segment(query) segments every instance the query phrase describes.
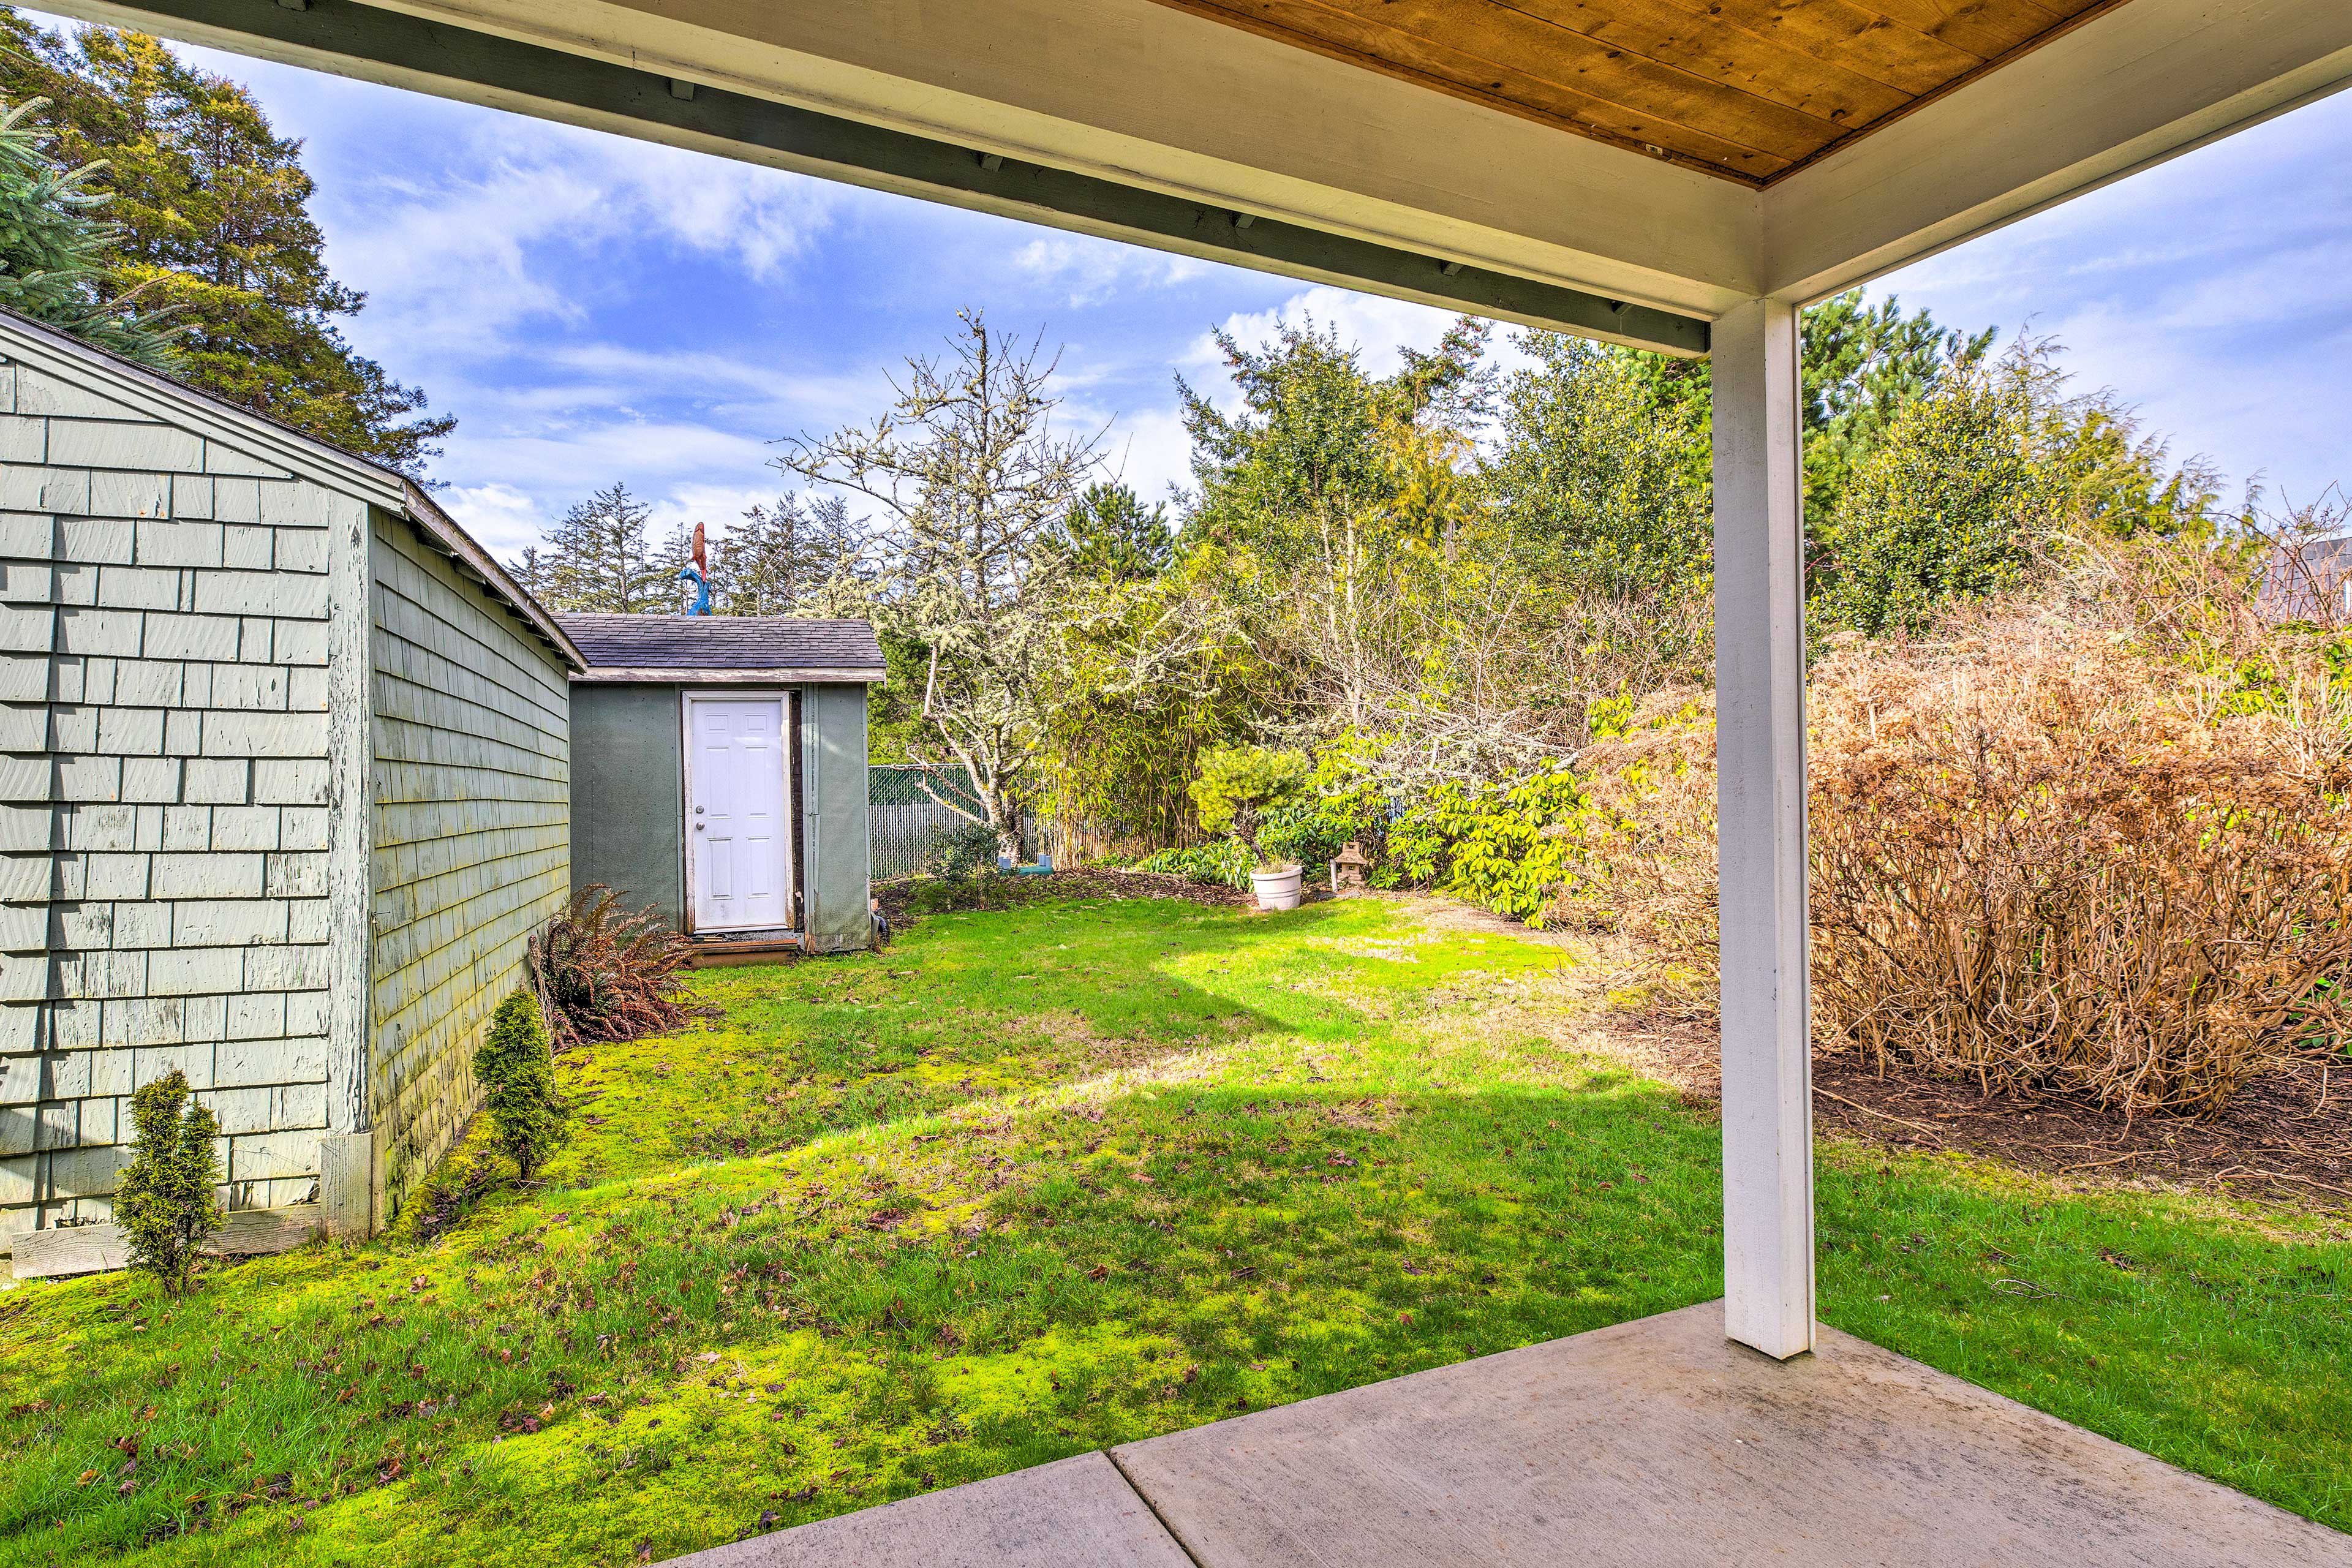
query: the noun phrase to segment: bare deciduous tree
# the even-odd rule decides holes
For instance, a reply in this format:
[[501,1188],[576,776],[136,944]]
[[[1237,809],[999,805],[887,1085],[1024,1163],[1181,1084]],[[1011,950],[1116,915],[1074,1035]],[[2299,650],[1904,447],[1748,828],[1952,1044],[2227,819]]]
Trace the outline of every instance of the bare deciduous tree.
[[1056,362],[1042,357],[1039,342],[1007,339],[967,310],[947,356],[910,360],[889,411],[870,426],[789,441],[780,466],[810,480],[862,495],[879,504],[885,532],[871,609],[878,629],[906,638],[926,650],[921,716],[941,746],[966,767],[1003,855],[1020,853],[1018,794],[1042,755],[1048,679],[1060,654],[1061,620],[1072,574],[1056,526],[1098,468],[1099,435],[1065,436],[1052,423],[1056,401],[1046,390]]

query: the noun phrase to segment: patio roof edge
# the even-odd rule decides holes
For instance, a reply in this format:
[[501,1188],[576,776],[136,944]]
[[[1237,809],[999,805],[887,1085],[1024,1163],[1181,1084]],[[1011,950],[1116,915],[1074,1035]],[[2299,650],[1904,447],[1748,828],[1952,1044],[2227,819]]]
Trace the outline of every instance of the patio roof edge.
[[1505,270],[1437,250],[1416,250],[1155,188],[1037,163],[641,69],[591,56],[351,0],[311,0],[303,10],[248,0],[59,0],[49,8],[70,16],[132,26],[197,44],[623,133],[1192,256],[1690,358],[1707,352],[1706,319]]

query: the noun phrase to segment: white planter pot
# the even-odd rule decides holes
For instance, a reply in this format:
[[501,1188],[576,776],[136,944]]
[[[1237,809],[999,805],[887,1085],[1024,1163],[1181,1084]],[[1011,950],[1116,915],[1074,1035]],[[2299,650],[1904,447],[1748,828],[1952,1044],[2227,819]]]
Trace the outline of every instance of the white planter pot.
[[1299,907],[1301,893],[1302,867],[1291,866],[1286,868],[1252,870],[1251,877],[1259,909],[1269,911],[1292,910]]

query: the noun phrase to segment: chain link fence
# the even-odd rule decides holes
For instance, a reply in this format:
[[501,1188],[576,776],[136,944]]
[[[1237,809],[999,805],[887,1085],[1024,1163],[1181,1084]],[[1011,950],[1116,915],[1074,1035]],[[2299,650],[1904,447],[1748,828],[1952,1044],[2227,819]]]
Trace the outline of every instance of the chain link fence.
[[[981,814],[978,795],[962,770],[918,764],[873,764],[869,766],[869,834],[872,879],[877,882],[919,874],[931,857],[936,834],[970,826]],[[1024,845],[1033,849],[1042,841],[1034,816],[1023,815]]]

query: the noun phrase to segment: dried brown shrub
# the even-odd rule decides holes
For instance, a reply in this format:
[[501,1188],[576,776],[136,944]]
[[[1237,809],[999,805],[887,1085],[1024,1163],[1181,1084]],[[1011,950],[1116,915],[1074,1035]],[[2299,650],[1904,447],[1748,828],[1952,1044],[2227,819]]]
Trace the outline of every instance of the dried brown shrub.
[[[2352,818],[2345,806],[2352,716],[2340,649],[2258,615],[2249,584],[2224,558],[2188,550],[2081,554],[2033,595],[1964,616],[1937,642],[1845,644],[1815,666],[1811,678],[1812,900],[1817,1042],[2010,1090],[2060,1093],[2128,1110],[2210,1110],[2249,1077],[2301,1046],[2341,1047],[2347,1017],[2342,978],[2352,966]],[[1714,763],[1709,704],[1685,692],[1654,700],[1629,739],[1589,753],[1595,810],[1585,826],[1585,876],[1563,894],[1561,914],[1632,930],[1696,970],[1714,969]]]
[[1996,627],[1990,641],[1919,655],[1843,649],[1815,669],[1811,688],[1817,750],[1811,792],[1816,1019],[1820,1033],[1873,1056],[1975,1078],[1983,1087],[2058,1092],[2126,1110],[2208,1110],[2305,1036],[2341,1037],[2341,1002],[2332,986],[2352,961],[2352,819],[2268,723],[2197,718],[2158,665],[2094,629],[2061,637]]
[[691,954],[688,940],[660,919],[652,907],[633,915],[621,910],[619,895],[601,883],[577,889],[566,911],[530,937],[526,963],[557,1050],[588,1042],[629,1040],[670,1032],[695,1019],[716,1016],[717,1009],[689,1000],[680,973]]

